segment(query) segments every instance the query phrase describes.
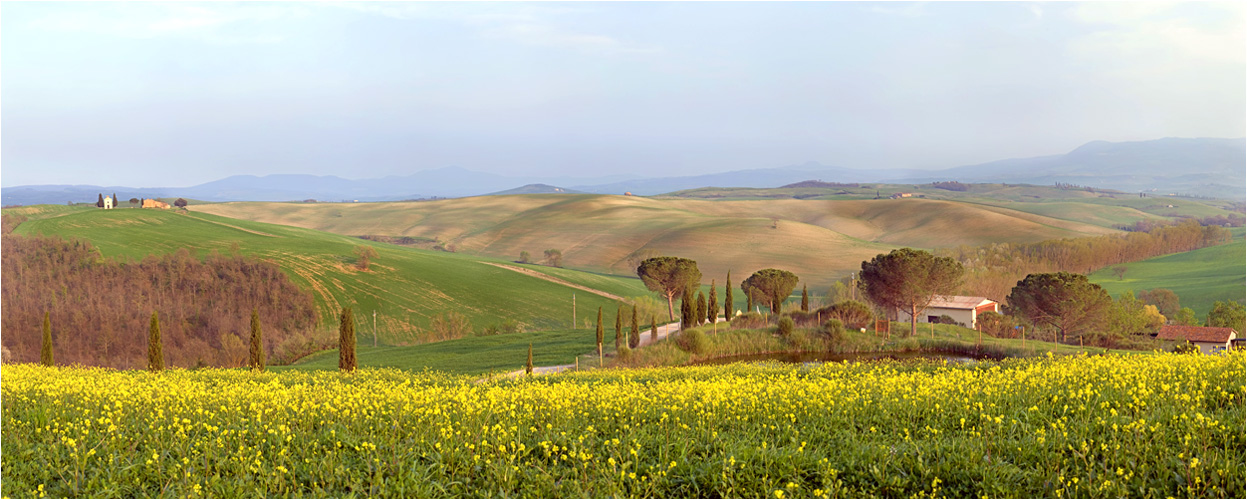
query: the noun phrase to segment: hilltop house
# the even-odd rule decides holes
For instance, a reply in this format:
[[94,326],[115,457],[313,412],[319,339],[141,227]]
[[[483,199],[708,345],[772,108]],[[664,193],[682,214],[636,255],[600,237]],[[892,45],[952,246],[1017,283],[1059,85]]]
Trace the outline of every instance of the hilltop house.
[[170,208],[170,205],[161,201],[152,199],[144,199],[142,202],[142,208],[155,208],[166,209]]
[[1177,325],[1166,325],[1161,328],[1157,336],[1157,339],[1187,341],[1199,348],[1201,353],[1208,354],[1224,351],[1229,348],[1232,341],[1237,338],[1238,334],[1233,328],[1225,327],[1204,327]]
[[[1000,312],[1000,307],[999,303],[983,297],[951,296],[937,296],[928,306],[925,310],[919,312],[917,322],[936,323],[941,316],[947,315],[957,322],[965,325],[970,328],[976,328],[978,314],[985,312]],[[908,316],[908,310],[896,309],[894,317],[899,318]]]
[[104,200],[104,209],[110,209],[114,208],[114,202],[113,198],[109,197],[105,197]]

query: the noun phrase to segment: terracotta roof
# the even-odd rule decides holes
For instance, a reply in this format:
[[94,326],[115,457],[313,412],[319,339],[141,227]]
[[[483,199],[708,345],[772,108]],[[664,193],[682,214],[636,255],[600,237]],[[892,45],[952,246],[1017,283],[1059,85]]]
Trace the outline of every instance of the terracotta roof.
[[1193,342],[1205,342],[1224,343],[1236,336],[1237,332],[1233,329],[1228,327],[1205,327],[1174,325],[1166,325],[1161,328],[1157,337],[1159,339],[1178,340],[1187,340]]
[[964,309],[969,310],[988,303],[994,302],[984,297],[950,296],[937,296],[928,306],[929,308]]

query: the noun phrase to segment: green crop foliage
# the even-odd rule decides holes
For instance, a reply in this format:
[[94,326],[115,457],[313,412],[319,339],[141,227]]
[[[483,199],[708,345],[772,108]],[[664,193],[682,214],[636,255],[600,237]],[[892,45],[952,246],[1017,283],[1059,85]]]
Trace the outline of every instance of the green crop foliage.
[[365,368],[355,372],[254,372],[243,369],[168,370],[162,373],[29,365],[6,365],[0,422],[5,476],[0,491],[5,497],[593,497],[695,498],[948,497],[1103,498],[1136,497],[1233,498],[1244,492],[1243,458],[1244,366],[1241,356],[1145,354],[1038,358],[969,364],[923,361],[826,364],[806,367],[777,364],[595,371],[553,376],[478,381],[471,377]]

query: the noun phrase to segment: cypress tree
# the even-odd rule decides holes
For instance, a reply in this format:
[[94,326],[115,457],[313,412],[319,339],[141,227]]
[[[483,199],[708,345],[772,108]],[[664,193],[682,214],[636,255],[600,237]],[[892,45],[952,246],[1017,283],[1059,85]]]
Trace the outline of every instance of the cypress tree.
[[50,318],[49,312],[45,311],[42,326],[41,365],[50,367],[54,365],[51,333]]
[[340,370],[353,372],[357,367],[355,349],[356,345],[354,321],[352,308],[347,307],[343,309],[340,317],[339,362],[339,366]]
[[639,346],[640,340],[639,326],[636,307],[632,307],[631,324],[630,332],[628,340],[628,346],[633,349],[637,348]]
[[615,324],[615,347],[617,351],[618,351],[622,341],[622,306],[618,306],[616,319]]
[[603,355],[603,351],[604,333],[602,321],[602,307],[600,306],[597,314],[596,333],[596,338],[597,350],[599,355],[600,361]]
[[704,292],[699,291],[696,304],[696,309],[694,313],[694,324],[699,325],[706,321],[705,320],[707,315],[707,300]]
[[725,287],[724,313],[725,319],[729,320],[733,317],[735,310],[733,300],[733,287],[729,271],[727,275],[727,279]]
[[714,280],[712,280],[712,285],[711,290],[707,304],[707,320],[712,323],[717,322],[717,317],[719,312],[719,308],[717,290]]
[[149,333],[149,350],[148,369],[153,372],[159,372],[164,369],[164,363],[162,349],[162,341],[159,321],[157,312],[153,311],[150,324]]
[[527,359],[525,367],[526,375],[531,376],[533,371],[533,357],[532,344],[530,343],[528,350]]
[[651,315],[651,341],[654,342],[658,340],[658,326],[656,322],[656,317]]
[[688,328],[692,326],[692,319],[694,304],[694,299],[691,290],[691,286],[685,290],[681,303],[681,311],[682,315],[681,320],[681,330]]
[[771,308],[773,314],[779,314],[781,310],[782,305],[782,301],[778,289],[773,292]]
[[104,200],[101,192],[98,196],[97,207],[102,208],[104,207]]
[[747,291],[746,290],[747,305],[746,312],[754,312],[754,305],[753,298],[752,294]]
[[803,285],[801,307],[802,312],[809,312],[809,306],[808,287],[805,285]]
[[249,364],[252,370],[264,371],[266,359],[262,344],[262,334],[260,322],[257,309],[253,308],[250,325],[251,329],[250,360]]

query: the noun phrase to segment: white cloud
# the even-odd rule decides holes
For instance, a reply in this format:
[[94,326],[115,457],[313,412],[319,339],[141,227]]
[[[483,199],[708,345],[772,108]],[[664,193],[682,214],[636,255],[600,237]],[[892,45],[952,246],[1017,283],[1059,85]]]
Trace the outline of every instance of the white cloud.
[[1041,6],[1037,4],[1030,4],[1029,7],[1030,12],[1032,13],[1037,20],[1043,20],[1044,12]]
[[[1148,58],[1158,65],[1200,60],[1217,62],[1242,63],[1247,62],[1247,38],[1244,31],[1247,26],[1244,7],[1233,3],[1201,3],[1177,4],[1157,2],[1103,2],[1080,4],[1070,10],[1070,16],[1075,20],[1094,27],[1094,31],[1074,41],[1071,46],[1077,53],[1089,57],[1117,57]],[[1197,18],[1189,11],[1193,7],[1208,9]]]
[[868,11],[880,14],[911,18],[923,17],[930,14],[925,11],[926,2],[903,3],[901,2],[886,2],[890,6],[875,5],[871,6]]
[[95,34],[128,38],[187,37],[213,43],[227,44],[248,43],[270,43],[281,41],[283,36],[273,33],[225,33],[229,27],[249,22],[274,21],[306,15],[306,10],[296,5],[288,4],[192,4],[171,2],[167,3],[91,4],[78,3],[63,5],[47,14],[30,22],[31,27],[52,31]]
[[661,52],[660,48],[629,43],[607,35],[587,33],[563,27],[556,21],[559,16],[585,12],[584,8],[574,6],[456,3],[382,3],[338,2],[329,5],[400,20],[434,20],[454,22],[473,29],[479,35],[487,38],[507,40],[526,45],[551,47],[589,53],[644,53]]

